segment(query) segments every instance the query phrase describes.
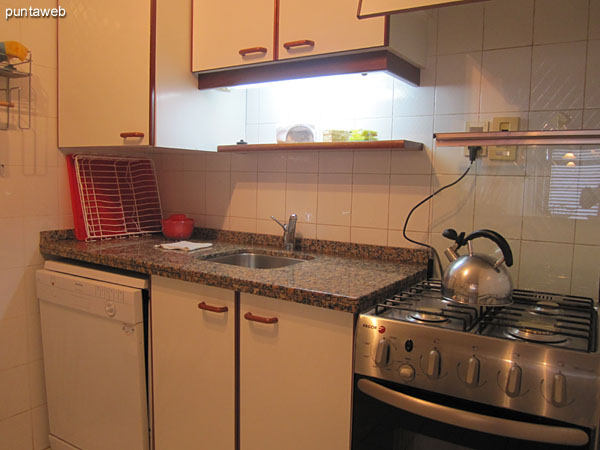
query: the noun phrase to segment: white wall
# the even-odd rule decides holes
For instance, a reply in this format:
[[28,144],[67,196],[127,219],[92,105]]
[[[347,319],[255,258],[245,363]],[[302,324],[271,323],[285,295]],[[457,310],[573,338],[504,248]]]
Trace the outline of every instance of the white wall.
[[[13,125],[9,131],[0,131],[0,164],[6,165],[0,177],[0,300],[0,448],[15,450],[43,449],[48,447],[48,429],[38,305],[35,295],[34,278],[35,271],[43,263],[38,251],[39,230],[73,227],[69,199],[65,184],[66,174],[63,160],[56,146],[57,119],[56,114],[56,21],[52,19],[27,19],[4,21],[5,7],[56,7],[56,0],[42,0],[31,2],[1,0],[0,5],[0,40],[17,40],[27,46],[33,53],[33,113],[31,130],[18,130]],[[14,124],[16,117],[13,113],[11,120]],[[4,123],[4,110],[0,119]]]
[[[404,153],[398,150],[239,154],[169,154],[158,163],[163,202],[168,212],[190,212],[200,225],[243,231],[279,234],[281,229],[269,219],[270,214],[284,220],[292,212],[299,214],[299,232],[306,237],[406,247],[401,231],[405,216],[412,206],[435,189],[456,179],[469,165],[460,148],[434,148],[432,136],[434,132],[464,131],[466,121],[491,121],[492,117],[518,116],[523,130],[563,126],[571,128],[600,128],[600,0],[497,0],[439,10],[432,15],[430,56],[419,88],[377,76],[357,77],[353,85],[329,81],[326,89],[316,88],[308,80],[292,91],[273,86],[247,90],[246,115],[246,140],[252,143],[274,142],[277,123],[309,121],[321,128],[369,128],[378,130],[381,139],[412,139],[426,144],[423,153]],[[600,149],[555,147],[520,148],[515,162],[480,160],[461,184],[444,192],[420,209],[409,224],[410,235],[443,250],[449,242],[440,236],[443,229],[452,227],[467,232],[483,227],[497,230],[508,239],[517,258],[511,273],[518,287],[597,297],[600,272],[600,220],[597,206],[586,212],[576,204],[580,186],[600,186]],[[555,204],[557,196],[576,186],[569,210]],[[493,246],[480,239],[475,247],[481,251],[493,251]],[[565,153],[575,154],[576,167],[566,167]]]

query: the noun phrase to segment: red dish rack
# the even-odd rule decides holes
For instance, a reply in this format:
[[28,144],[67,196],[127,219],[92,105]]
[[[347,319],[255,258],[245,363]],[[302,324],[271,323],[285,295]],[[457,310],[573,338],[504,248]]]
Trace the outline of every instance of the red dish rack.
[[67,161],[76,239],[81,240],[92,240],[157,232],[161,231],[162,209],[153,161],[149,159],[84,155],[67,155]]

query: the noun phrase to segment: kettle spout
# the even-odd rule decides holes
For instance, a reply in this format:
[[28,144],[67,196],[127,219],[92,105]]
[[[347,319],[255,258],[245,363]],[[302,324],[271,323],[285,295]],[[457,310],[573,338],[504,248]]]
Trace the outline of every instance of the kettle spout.
[[445,255],[449,261],[450,262],[452,262],[459,258],[457,257],[459,256],[456,252],[456,245],[454,245],[452,246],[447,248],[444,252]]

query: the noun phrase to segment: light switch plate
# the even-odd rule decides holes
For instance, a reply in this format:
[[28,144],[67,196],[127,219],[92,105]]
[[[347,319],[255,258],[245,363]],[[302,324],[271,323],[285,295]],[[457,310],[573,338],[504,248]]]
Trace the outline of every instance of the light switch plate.
[[[515,161],[517,154],[517,146],[497,146],[495,147],[489,146],[489,159],[494,160]],[[492,126],[491,131],[494,132],[517,131],[519,129],[520,117],[495,117],[492,122]]]
[[[481,132],[487,132],[489,129],[489,122],[468,121],[470,122],[466,122],[465,131],[468,132],[472,132],[476,133]],[[483,146],[478,156],[482,157],[486,156],[488,151],[487,146]],[[464,156],[469,158],[469,152],[468,147],[464,147]]]

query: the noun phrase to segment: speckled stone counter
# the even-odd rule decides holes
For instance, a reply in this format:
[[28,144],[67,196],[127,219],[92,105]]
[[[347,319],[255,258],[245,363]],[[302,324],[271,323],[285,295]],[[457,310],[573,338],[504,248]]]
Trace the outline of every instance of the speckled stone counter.
[[[379,300],[392,293],[410,286],[426,276],[427,252],[417,249],[406,249],[303,239],[297,242],[297,252],[283,252],[280,248],[281,237],[273,236],[202,229],[197,229],[190,241],[210,242],[214,245],[208,249],[187,253],[156,249],[155,244],[169,242],[160,234],[90,242],[76,241],[71,230],[63,230],[42,232],[40,236],[40,251],[47,257],[60,257],[143,273],[157,275],[322,307],[354,313],[366,310]],[[306,260],[302,263],[275,269],[254,269],[213,262],[205,259],[212,256],[237,253],[243,250],[249,250],[259,253],[298,257]]]

